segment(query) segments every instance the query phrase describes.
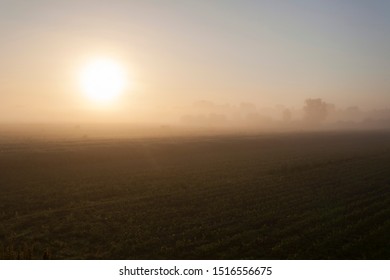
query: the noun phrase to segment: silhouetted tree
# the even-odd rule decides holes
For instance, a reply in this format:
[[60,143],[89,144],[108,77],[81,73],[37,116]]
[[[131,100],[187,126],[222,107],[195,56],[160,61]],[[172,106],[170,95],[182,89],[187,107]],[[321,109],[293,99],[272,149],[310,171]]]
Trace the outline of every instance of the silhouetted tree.
[[322,122],[327,118],[329,111],[329,104],[328,104],[320,99],[307,99],[306,101],[305,99],[305,104],[303,109],[304,113],[304,120],[312,124],[318,124]]

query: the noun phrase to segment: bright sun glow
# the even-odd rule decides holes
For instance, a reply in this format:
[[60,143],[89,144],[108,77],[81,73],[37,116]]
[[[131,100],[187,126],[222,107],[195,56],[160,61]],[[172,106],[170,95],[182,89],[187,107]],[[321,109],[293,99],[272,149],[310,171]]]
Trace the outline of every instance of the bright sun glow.
[[96,59],[86,65],[81,74],[81,85],[86,95],[91,99],[98,102],[108,102],[113,100],[117,98],[125,89],[127,83],[124,70],[118,63],[112,60],[108,59]]

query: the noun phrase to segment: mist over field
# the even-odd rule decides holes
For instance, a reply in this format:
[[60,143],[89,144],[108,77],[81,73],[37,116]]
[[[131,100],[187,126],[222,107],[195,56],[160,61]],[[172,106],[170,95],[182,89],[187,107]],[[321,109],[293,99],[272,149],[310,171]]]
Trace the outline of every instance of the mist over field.
[[163,109],[159,108],[148,114],[145,118],[139,117],[131,121],[124,117],[122,121],[118,122],[118,116],[111,113],[116,119],[108,118],[99,118],[88,121],[84,119],[63,121],[49,120],[45,122],[31,121],[26,120],[0,123],[0,137],[42,138],[133,138],[195,136],[208,135],[237,135],[291,132],[330,131],[357,131],[390,130],[390,109],[363,110],[356,106],[341,108],[332,103],[328,103],[319,98],[306,99],[302,107],[296,108],[278,105],[271,107],[262,107],[250,102],[242,102],[238,104],[218,103],[206,100],[200,100],[186,106],[174,106],[170,109]]

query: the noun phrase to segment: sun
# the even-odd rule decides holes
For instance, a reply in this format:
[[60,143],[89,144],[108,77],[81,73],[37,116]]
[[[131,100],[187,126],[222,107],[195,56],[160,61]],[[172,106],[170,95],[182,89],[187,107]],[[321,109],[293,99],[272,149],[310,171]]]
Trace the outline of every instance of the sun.
[[103,103],[110,102],[118,98],[124,91],[128,82],[125,73],[124,69],[119,63],[114,60],[103,58],[99,58],[91,61],[85,65],[81,72],[80,79],[82,88],[87,97],[94,101]]

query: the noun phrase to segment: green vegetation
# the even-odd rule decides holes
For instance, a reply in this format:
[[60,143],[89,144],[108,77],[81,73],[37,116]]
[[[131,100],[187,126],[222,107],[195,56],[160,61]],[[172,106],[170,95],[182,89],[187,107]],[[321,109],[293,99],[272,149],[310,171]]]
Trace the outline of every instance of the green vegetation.
[[365,133],[325,133],[240,136],[131,140],[34,141],[0,143],[0,258],[23,259],[47,258],[60,259],[390,259],[390,134],[383,132]]

